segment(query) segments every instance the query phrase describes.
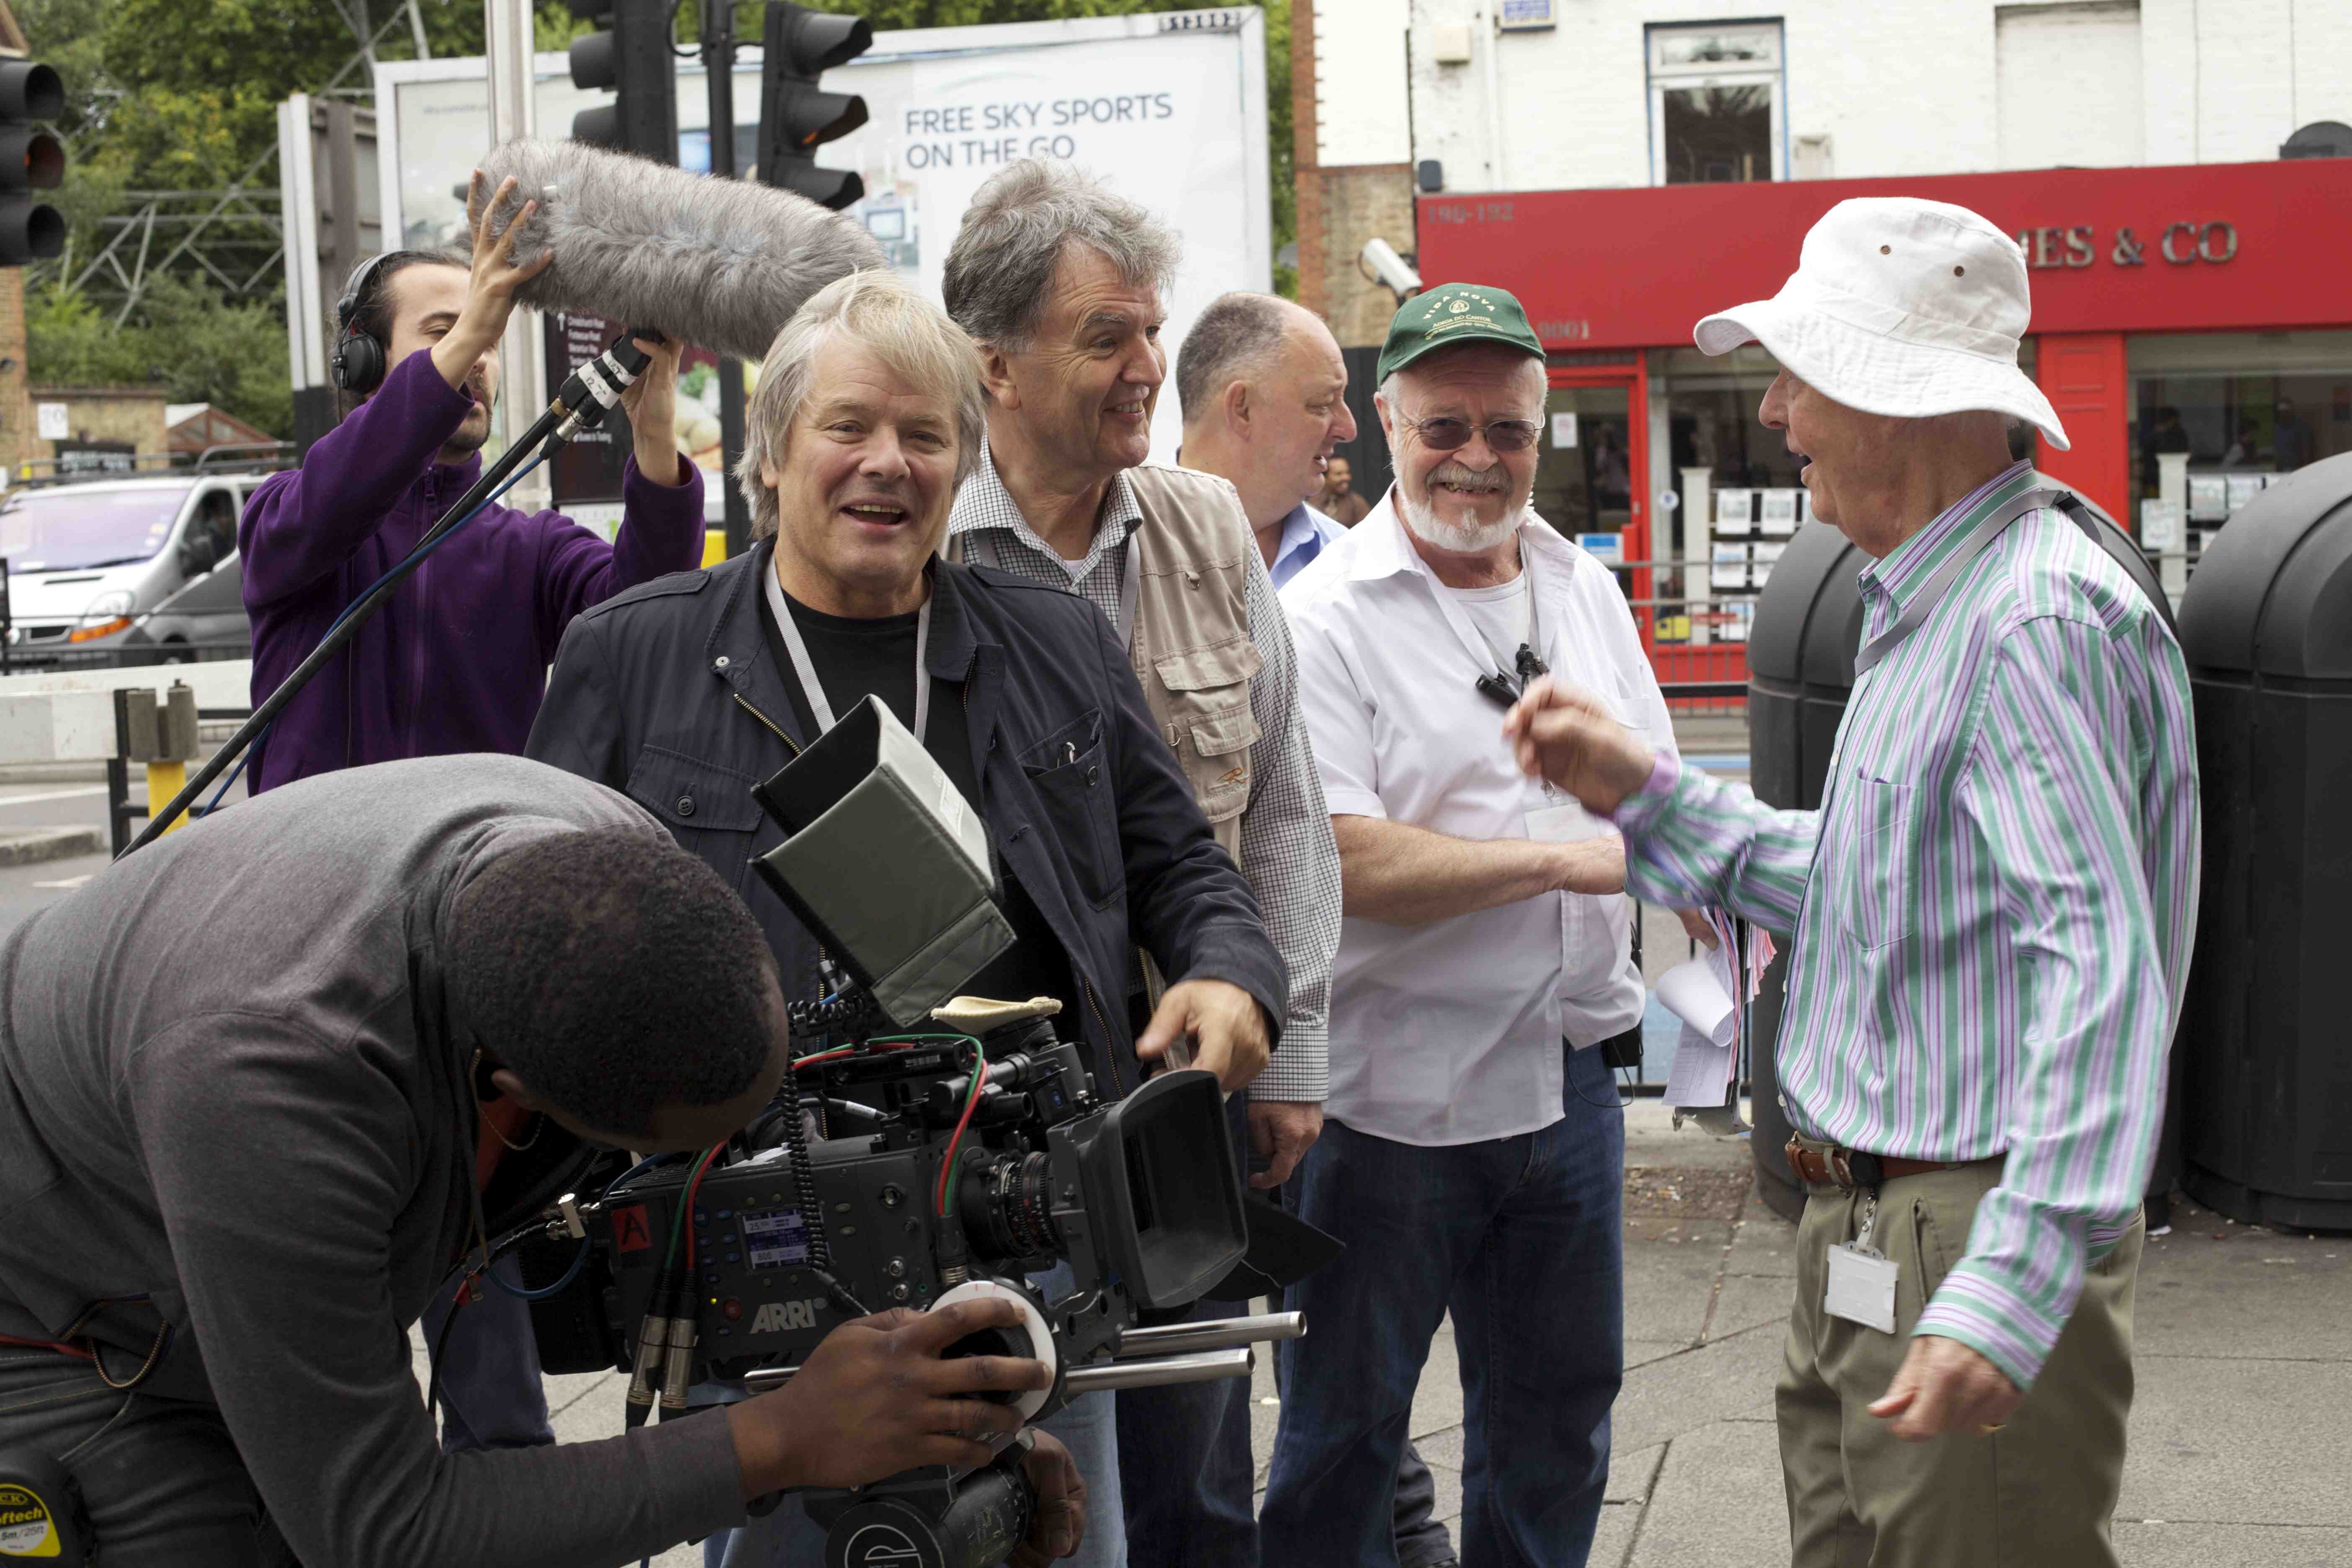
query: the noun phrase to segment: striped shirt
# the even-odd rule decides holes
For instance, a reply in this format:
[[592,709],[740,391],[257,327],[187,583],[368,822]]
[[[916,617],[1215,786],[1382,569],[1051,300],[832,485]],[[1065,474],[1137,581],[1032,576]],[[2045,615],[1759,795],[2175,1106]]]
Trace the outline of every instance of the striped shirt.
[[[1252,793],[1240,822],[1240,862],[1265,914],[1268,933],[1288,966],[1292,989],[1279,1044],[1251,1089],[1255,1099],[1281,1102],[1322,1102],[1328,1089],[1328,1037],[1332,972],[1340,931],[1341,868],[1299,705],[1297,665],[1290,633],[1257,549],[1247,550],[1244,607],[1249,634],[1265,663],[1251,683],[1251,710],[1262,734],[1251,749]],[[1081,562],[1067,562],[1033,531],[984,449],[980,463],[959,489],[950,514],[950,532],[981,547],[967,558],[1086,597],[1117,625],[1129,541],[1144,516],[1124,473],[1112,478],[1088,553]]]
[[[2001,1180],[1981,1203],[1965,1250],[1926,1308],[1916,1331],[1967,1343],[2025,1389],[2044,1363],[2077,1299],[2084,1268],[2110,1249],[2138,1211],[2158,1135],[2169,1040],[2189,963],[2199,876],[2199,809],[2189,689],[2182,656],[2161,617],[2121,568],[2054,509],[2023,514],[1957,577],[1944,604],[1857,683],[1842,723],[1820,812],[1774,811],[1694,770],[1662,766],[1616,813],[1628,841],[1630,886],[1642,897],[1677,903],[1718,902],[1793,939],[1778,1068],[1790,1121],[1810,1135],[1884,1155],[1956,1163],[2007,1155]],[[2037,482],[2021,463],[1979,488],[1861,575],[1865,641],[1886,629],[1979,521]]]

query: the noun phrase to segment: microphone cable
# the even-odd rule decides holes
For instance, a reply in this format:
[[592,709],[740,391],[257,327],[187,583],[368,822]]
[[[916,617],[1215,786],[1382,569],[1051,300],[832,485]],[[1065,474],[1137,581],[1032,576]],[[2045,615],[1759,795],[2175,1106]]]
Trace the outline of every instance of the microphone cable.
[[649,358],[632,340],[662,341],[659,332],[628,328],[604,353],[575,369],[548,407],[471,486],[403,560],[350,605],[316,647],[161,811],[152,810],[147,825],[121,852],[126,856],[153,842],[235,763],[239,765],[251,744],[271,726],[285,708],[383,603],[404,576],[450,534],[530,469],[583,432],[596,426],[644,370]]

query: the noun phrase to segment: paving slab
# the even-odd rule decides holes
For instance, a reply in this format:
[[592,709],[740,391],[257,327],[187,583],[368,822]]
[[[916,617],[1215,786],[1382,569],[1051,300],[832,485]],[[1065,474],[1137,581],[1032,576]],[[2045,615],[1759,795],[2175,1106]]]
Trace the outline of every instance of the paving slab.
[[1642,1510],[1639,1505],[1604,1503],[1598,1521],[1593,1545],[1588,1559],[1589,1568],[1623,1568],[1640,1527]]
[[1675,1439],[1668,1447],[1627,1568],[1717,1568],[1724,1564],[1761,1564],[1786,1560],[1789,1549],[1786,1510],[1777,1446],[1771,1430],[1753,1424],[1727,1422],[1706,1426]]
[[1614,1442],[1631,1451],[1672,1439],[1687,1431],[1751,1410],[1769,1399],[1782,1363],[1782,1337],[1777,1326],[1767,1324],[1645,1365],[1629,1373],[1613,1414]]
[[1751,1200],[1745,1207],[1740,1219],[1735,1223],[1725,1266],[1726,1274],[1778,1276],[1792,1279],[1796,1273],[1795,1252],[1796,1226],[1783,1220],[1758,1200]]
[[1707,1339],[1715,1340],[1769,1324],[1785,1324],[1790,1317],[1794,1293],[1793,1278],[1775,1275],[1740,1275],[1725,1273],[1716,1291],[1713,1313],[1708,1324]]
[[2352,1562],[2352,1529],[2275,1525],[2117,1521],[2113,1536],[2123,1568],[2342,1568]]
[[[1624,1343],[1624,1364],[1628,1371],[1692,1348],[1689,1341],[1666,1341],[1644,1339],[1627,1339]],[[1632,1322],[1629,1315],[1629,1327],[1636,1326]]]
[[2127,1436],[2126,1466],[2116,1514],[2126,1519],[2188,1518],[2217,1523],[2352,1527],[2352,1368],[2350,1363],[2137,1356],[2137,1389]]
[[1639,1332],[1640,1338],[1686,1346],[1698,1342],[1705,1326],[1723,1258],[1723,1246],[1662,1240],[1636,1240],[1629,1237],[1624,1246],[1624,1320],[1628,1334]]
[[2315,1360],[2352,1363],[2352,1237],[2293,1236],[2226,1224],[2220,1217],[2183,1203],[2176,1205],[2174,1234],[2147,1241],[2133,1310],[2136,1353],[2185,1355],[2210,1358]]

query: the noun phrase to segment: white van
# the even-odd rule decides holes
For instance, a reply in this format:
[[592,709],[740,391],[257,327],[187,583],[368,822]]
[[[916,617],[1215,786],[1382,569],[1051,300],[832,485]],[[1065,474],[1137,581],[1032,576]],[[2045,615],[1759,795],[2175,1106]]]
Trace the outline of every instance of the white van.
[[235,558],[237,519],[246,495],[265,475],[163,475],[13,489],[0,499],[0,553],[8,572],[11,665],[33,668],[111,646],[165,599]]

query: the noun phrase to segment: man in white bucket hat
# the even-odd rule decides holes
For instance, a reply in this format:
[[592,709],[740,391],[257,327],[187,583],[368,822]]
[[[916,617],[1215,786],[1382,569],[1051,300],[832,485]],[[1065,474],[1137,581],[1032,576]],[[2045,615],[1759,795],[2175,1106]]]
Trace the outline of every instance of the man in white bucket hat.
[[1875,560],[1859,577],[1866,614],[1855,679],[1820,811],[1779,811],[1652,753],[1579,691],[1533,689],[1507,721],[1525,765],[1612,816],[1625,837],[1629,889],[1664,903],[1721,905],[1793,938],[1778,1066],[1794,1166],[1807,1184],[1792,1321],[1776,1399],[1795,1563],[1803,1568],[2108,1564],[2131,1384],[2131,1304],[2172,1027],[2188,964],[2198,881],[2198,805],[2186,668],[2162,617],[2105,552],[2077,531],[2006,442],[2014,420],[2065,447],[2058,418],[2014,362],[2030,306],[2019,247],[1980,216],[1946,204],[1882,197],[1841,202],[1806,237],[1799,269],[1777,297],[1706,318],[1695,336],[1710,353],[1758,338],[1782,364],[1760,413],[1801,457],[1813,511]]

